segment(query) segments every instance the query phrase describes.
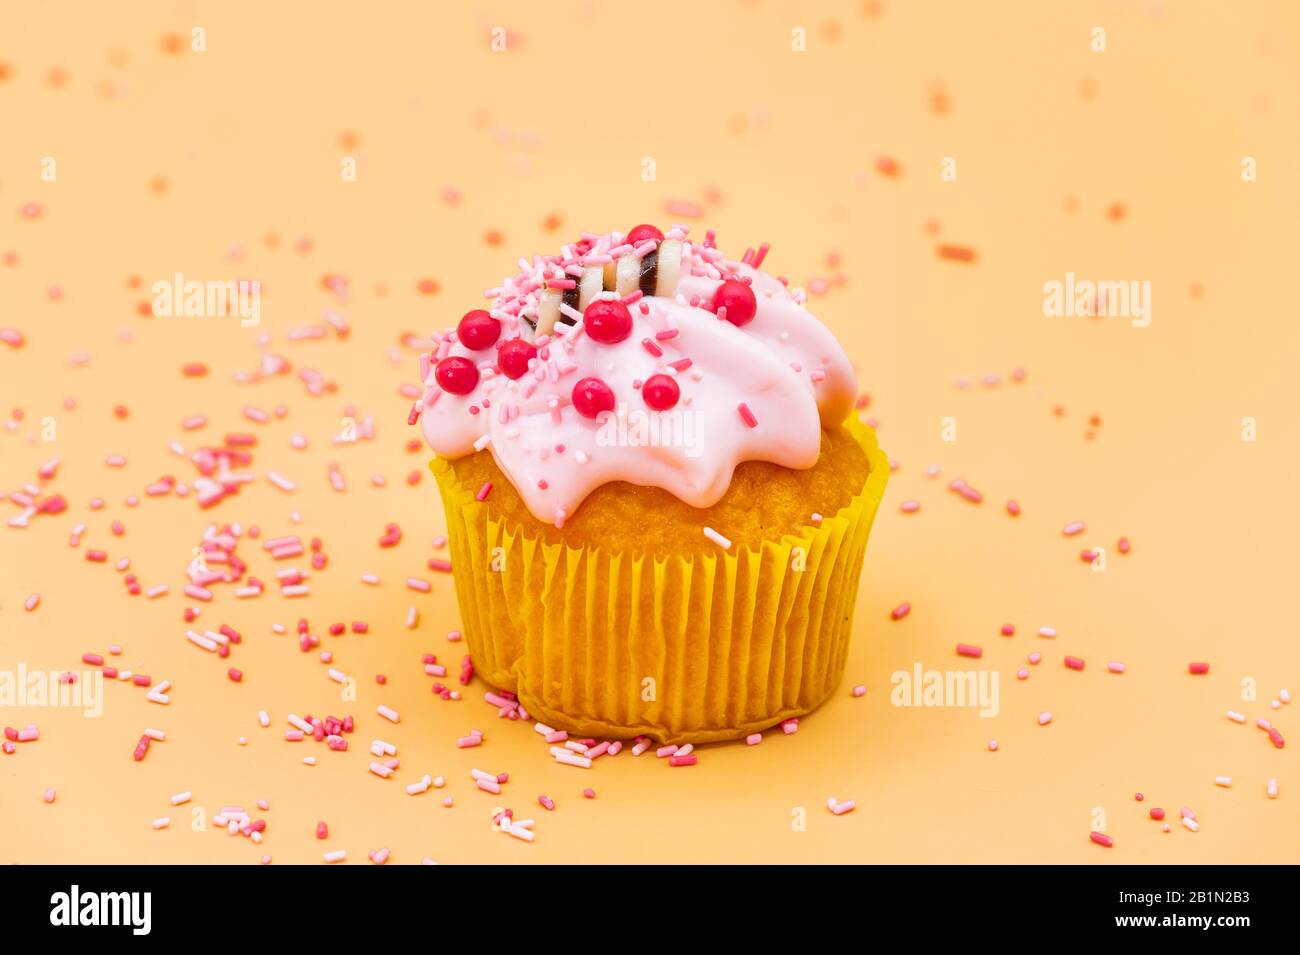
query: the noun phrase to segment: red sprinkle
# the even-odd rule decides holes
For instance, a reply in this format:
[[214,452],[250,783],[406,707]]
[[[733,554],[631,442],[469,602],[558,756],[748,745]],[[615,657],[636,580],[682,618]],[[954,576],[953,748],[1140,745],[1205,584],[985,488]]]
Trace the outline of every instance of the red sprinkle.
[[738,411],[742,419],[747,426],[752,429],[756,427],[758,423],[756,418],[746,403],[742,402],[738,407]]
[[230,668],[228,671],[228,676],[230,680],[237,683],[242,681],[242,677],[243,675],[241,671],[235,668]]
[[911,607],[910,602],[903,602],[891,611],[891,618],[896,621],[904,618],[910,613]]
[[956,653],[961,656],[977,658],[982,657],[983,652],[982,648],[977,646],[964,644],[956,644]]
[[1153,807],[1149,812],[1150,819],[1151,818],[1158,821],[1165,819],[1165,811],[1159,807]]
[[1210,665],[1208,662],[1191,662],[1188,666],[1189,673],[1200,675],[1209,673]]
[[1064,659],[1065,667],[1076,670],[1083,670],[1085,666],[1085,661],[1081,658],[1073,656],[1066,656]]
[[1285,741],[1279,730],[1275,727],[1270,727],[1268,731],[1269,738],[1275,747],[1280,749],[1285,747]]
[[1098,832],[1094,831],[1090,833],[1090,840],[1104,847],[1109,848],[1113,846],[1113,840],[1111,836]]

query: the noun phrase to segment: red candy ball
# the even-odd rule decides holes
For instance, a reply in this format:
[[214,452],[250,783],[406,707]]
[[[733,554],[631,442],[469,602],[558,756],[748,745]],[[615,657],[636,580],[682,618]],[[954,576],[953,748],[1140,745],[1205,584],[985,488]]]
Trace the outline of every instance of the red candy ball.
[[469,394],[476,386],[480,378],[478,368],[470,359],[458,356],[450,356],[440,361],[435,368],[435,379],[444,391],[459,395]]
[[651,409],[661,411],[670,409],[678,403],[680,396],[680,389],[675,379],[671,376],[664,374],[656,374],[647,379],[642,386],[642,395],[645,402]]
[[585,330],[589,337],[602,344],[615,344],[624,340],[632,333],[632,319],[629,311],[620,301],[612,299],[598,299],[593,301],[586,307],[583,318]]
[[576,382],[572,392],[572,402],[575,409],[586,418],[594,419],[603,412],[612,411],[615,406],[614,394],[608,385],[601,379],[594,377],[588,377]]
[[753,319],[756,313],[757,305],[755,294],[747,284],[734,280],[726,280],[717,288],[713,299],[714,309],[726,307],[725,319],[734,325],[743,326]]
[[517,379],[523,376],[528,370],[529,363],[537,354],[537,348],[531,343],[521,338],[515,338],[504,343],[498,351],[498,365],[502,373],[511,379]]
[[457,327],[458,339],[466,348],[475,351],[483,350],[495,344],[501,334],[501,322],[490,315],[486,310],[478,309],[465,313]]
[[641,224],[633,228],[628,234],[626,238],[626,242],[633,245],[638,245],[650,238],[657,242],[664,240],[664,235],[657,227],[647,224]]

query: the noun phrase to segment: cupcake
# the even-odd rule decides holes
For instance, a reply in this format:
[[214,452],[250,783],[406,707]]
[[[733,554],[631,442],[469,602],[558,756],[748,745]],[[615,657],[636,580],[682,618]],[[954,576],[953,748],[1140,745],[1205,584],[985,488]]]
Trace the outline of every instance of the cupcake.
[[803,292],[760,270],[767,246],[731,261],[715,246],[712,232],[695,244],[680,225],[666,232],[644,224],[626,233],[588,234],[554,254],[519,261],[523,271],[486,293],[490,308],[474,310],[433,339],[433,350],[421,358],[422,397],[410,411],[436,455],[431,464],[445,509],[456,591],[476,674],[515,696],[530,718],[575,735],[697,743],[741,737],[811,711],[827,699],[842,677],[867,537],[890,471],[873,433],[856,416],[854,369],[832,334],[805,307]]

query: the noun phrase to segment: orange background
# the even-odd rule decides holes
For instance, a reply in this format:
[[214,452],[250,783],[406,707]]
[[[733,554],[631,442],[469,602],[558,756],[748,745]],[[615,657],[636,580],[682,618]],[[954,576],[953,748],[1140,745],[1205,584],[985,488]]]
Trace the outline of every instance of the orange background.
[[[1293,3],[878,3],[670,2],[652,16],[635,4],[75,3],[14,0],[0,8],[0,256],[0,325],[23,330],[26,348],[0,347],[0,417],[25,416],[0,435],[0,488],[13,492],[56,454],[69,512],[0,531],[0,668],[75,668],[81,652],[123,644],[121,664],[173,681],[171,705],[160,708],[131,686],[110,685],[101,719],[58,708],[0,713],[3,724],[40,723],[42,738],[0,758],[0,862],[317,862],[324,850],[392,848],[394,862],[741,861],[1296,862],[1295,709],[1268,710],[1280,686],[1300,691],[1300,654],[1294,634],[1297,321],[1289,290],[1297,212],[1297,8]],[[843,691],[790,737],[705,748],[689,770],[625,752],[588,772],[555,765],[531,728],[497,721],[477,682],[459,704],[433,699],[419,654],[457,662],[464,649],[443,636],[459,624],[450,578],[423,570],[443,520],[432,482],[404,483],[429,455],[408,452],[401,383],[415,380],[415,360],[398,335],[451,324],[524,255],[552,250],[581,230],[626,229],[643,220],[714,228],[731,254],[770,239],[769,268],[798,284],[831,281],[810,303],[857,363],[883,445],[898,463],[870,545]],[[228,664],[184,642],[184,566],[210,519],[323,538],[331,560],[307,600],[239,600],[224,586],[198,623],[230,623],[246,635]],[[209,512],[174,497],[122,504],[163,473],[195,477],[165,443],[215,443],[228,431],[256,432],[255,483]],[[889,705],[892,671],[966,666],[955,643],[978,643],[1001,676],[1001,715]],[[263,323],[141,317],[150,284],[178,271],[199,279],[261,278]],[[1043,316],[1042,285],[1071,271],[1081,278],[1151,281],[1153,322]],[[361,695],[345,705],[318,660],[269,628],[302,616],[320,633],[333,620],[369,619],[370,635],[322,638]],[[187,808],[255,803],[270,800],[265,844],[189,829]],[[284,714],[348,711],[359,719],[349,754],[282,740]],[[101,546],[169,597],[129,598],[113,566],[88,563],[66,541],[74,522],[89,525],[80,550]],[[538,821],[531,846],[490,831],[490,809],[505,804]],[[296,373],[251,385],[231,378],[258,365],[262,332]],[[349,340],[285,341],[333,307],[353,326]],[[346,405],[376,418],[375,440],[331,446]],[[396,742],[403,768],[388,782],[366,773],[371,738]],[[1260,731],[1225,720],[1226,709],[1271,716],[1293,745],[1276,751]],[[1195,809],[1202,831],[1162,833],[1146,809]],[[512,774],[501,798],[471,788],[472,766]],[[338,384],[337,394],[309,398],[295,371],[306,365]],[[426,772],[449,779],[447,790],[409,798],[402,788]],[[141,764],[129,756],[144,726],[168,731]],[[239,552],[265,581],[278,569],[251,540]],[[290,411],[267,426],[242,419],[244,404]],[[1077,556],[1089,544],[1108,548],[1107,571],[1094,573]],[[945,488],[960,475],[986,495],[976,507]],[[942,241],[975,248],[973,264],[937,257]],[[1098,806],[1114,849],[1087,841]],[[702,204],[697,220],[665,212],[669,199]],[[376,547],[386,522],[402,524],[401,547]],[[348,278],[349,302],[321,287],[326,273]],[[1013,676],[1031,650],[1045,655],[1026,683]],[[435,578],[428,597],[401,586],[408,574]],[[182,378],[179,366],[200,359],[213,370],[206,379]],[[265,482],[271,468],[299,483],[289,496]],[[480,750],[453,746],[473,726],[488,733]],[[328,488],[329,461],[348,477],[346,495]],[[826,812],[829,795],[859,807],[841,818]],[[343,156],[358,158],[358,182],[340,180]],[[381,702],[404,714],[397,727],[373,715]],[[193,26],[206,29],[207,52],[187,49]],[[509,30],[505,53],[488,48],[495,25]],[[206,413],[207,429],[182,433],[181,419]],[[941,158],[957,159],[957,181],[940,181]],[[40,181],[44,156],[57,159],[57,182]],[[1257,158],[1258,182],[1242,182],[1244,156]],[[56,419],[57,441],[39,440],[43,417]],[[807,52],[791,51],[792,28],[807,30]],[[173,810],[167,797],[189,788],[195,802]],[[1088,660],[1082,674],[1061,666],[1066,652]],[[1188,676],[1188,660],[1211,661],[1209,676]],[[1256,418],[1258,440],[1242,441],[1242,418]],[[410,604],[422,609],[418,631],[402,626]],[[1244,678],[1257,680],[1259,701],[1241,700]],[[915,609],[895,624],[888,610],[906,599]],[[1106,28],[1106,52],[1089,48],[1095,26]],[[944,417],[956,419],[958,440],[940,440]],[[1060,528],[1078,518],[1088,531],[1066,540]],[[642,158],[654,157],[657,181],[642,181]]]

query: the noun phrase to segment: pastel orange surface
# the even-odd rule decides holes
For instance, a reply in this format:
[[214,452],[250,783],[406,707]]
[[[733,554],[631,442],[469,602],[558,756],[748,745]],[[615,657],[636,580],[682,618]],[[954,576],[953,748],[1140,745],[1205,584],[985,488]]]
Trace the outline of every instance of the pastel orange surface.
[[[54,455],[69,512],[0,531],[0,668],[79,668],[80,654],[121,643],[123,664],[173,683],[168,707],[113,684],[99,719],[51,707],[0,713],[0,724],[39,723],[42,738],[0,758],[0,862],[318,862],[325,851],[391,848],[394,863],[629,861],[1292,862],[1300,843],[1299,704],[1269,709],[1282,686],[1300,693],[1300,646],[1294,638],[1298,325],[1291,296],[1299,167],[1297,8],[1291,3],[775,3],[670,4],[655,17],[625,3],[550,4],[16,3],[0,11],[0,325],[26,335],[23,349],[0,343],[0,422],[0,490],[16,492]],[[459,703],[434,699],[420,654],[457,664],[464,647],[444,638],[459,622],[450,578],[424,569],[444,518],[435,491],[404,422],[416,364],[398,337],[451,323],[526,255],[553,248],[579,231],[681,220],[716,230],[728,251],[772,241],[767,267],[801,285],[855,360],[882,445],[899,464],[872,533],[845,684],[793,737],[770,732],[759,746],[704,746],[692,768],[624,753],[587,771],[555,765],[531,728],[499,721],[474,684]],[[197,623],[234,625],[246,639],[225,662],[185,642],[181,588],[192,549],[210,520],[320,537],[331,560],[306,599],[237,600],[223,587]],[[207,513],[190,497],[123,502],[165,473],[192,482],[195,469],[166,445],[212,443],[230,431],[257,433],[253,484]],[[142,316],[151,284],[178,272],[195,279],[261,278],[263,323]],[[891,673],[986,668],[1000,674],[1000,713],[890,705]],[[1043,285],[1077,277],[1151,282],[1152,322],[1043,315]],[[283,740],[284,715],[351,711],[359,722],[348,754]],[[192,829],[189,810],[269,800],[265,843]],[[358,683],[358,701],[345,704],[317,658],[270,628],[303,616]],[[319,323],[328,309],[347,319],[351,337],[289,342],[289,329]],[[366,772],[370,739],[395,742],[402,766],[390,781]],[[129,597],[111,562],[126,555],[143,584],[169,583],[166,598]],[[492,831],[497,806],[538,821],[532,845]],[[332,444],[348,406],[375,419],[374,440]],[[1162,833],[1147,809],[1195,809],[1201,830]],[[287,357],[295,373],[240,385],[266,350]],[[474,790],[470,768],[511,773],[501,797]],[[250,540],[239,551],[264,581],[279,568]],[[409,797],[403,787],[425,773],[447,777],[447,789]],[[311,398],[296,372],[314,368],[338,390]],[[168,732],[138,764],[130,753],[147,726]],[[329,622],[368,619],[369,635],[326,636]],[[1279,751],[1250,723],[1267,716],[1291,742]],[[257,425],[240,408],[283,406],[287,416]],[[959,476],[985,496],[975,505],[946,489]],[[1107,548],[1104,573],[1079,560],[1084,547]],[[390,521],[405,532],[397,548],[376,545]],[[454,747],[472,727],[487,733],[480,749]],[[288,495],[265,480],[272,468],[298,484]],[[1044,654],[1025,682],[1014,677],[1031,650]],[[433,579],[429,596],[405,589],[408,575]],[[665,211],[670,200],[698,205],[697,219]],[[329,488],[330,461],[347,477],[345,494]],[[1095,824],[1115,838],[1110,850],[1088,841]],[[347,279],[346,302],[324,285],[329,274]],[[979,661],[956,656],[958,642],[984,647]],[[207,378],[181,377],[189,361],[207,362]],[[396,727],[374,715],[381,703],[403,714]],[[204,28],[207,52],[189,49],[192,28]],[[202,413],[207,428],[185,433],[182,418]],[[828,796],[858,807],[832,817]]]

